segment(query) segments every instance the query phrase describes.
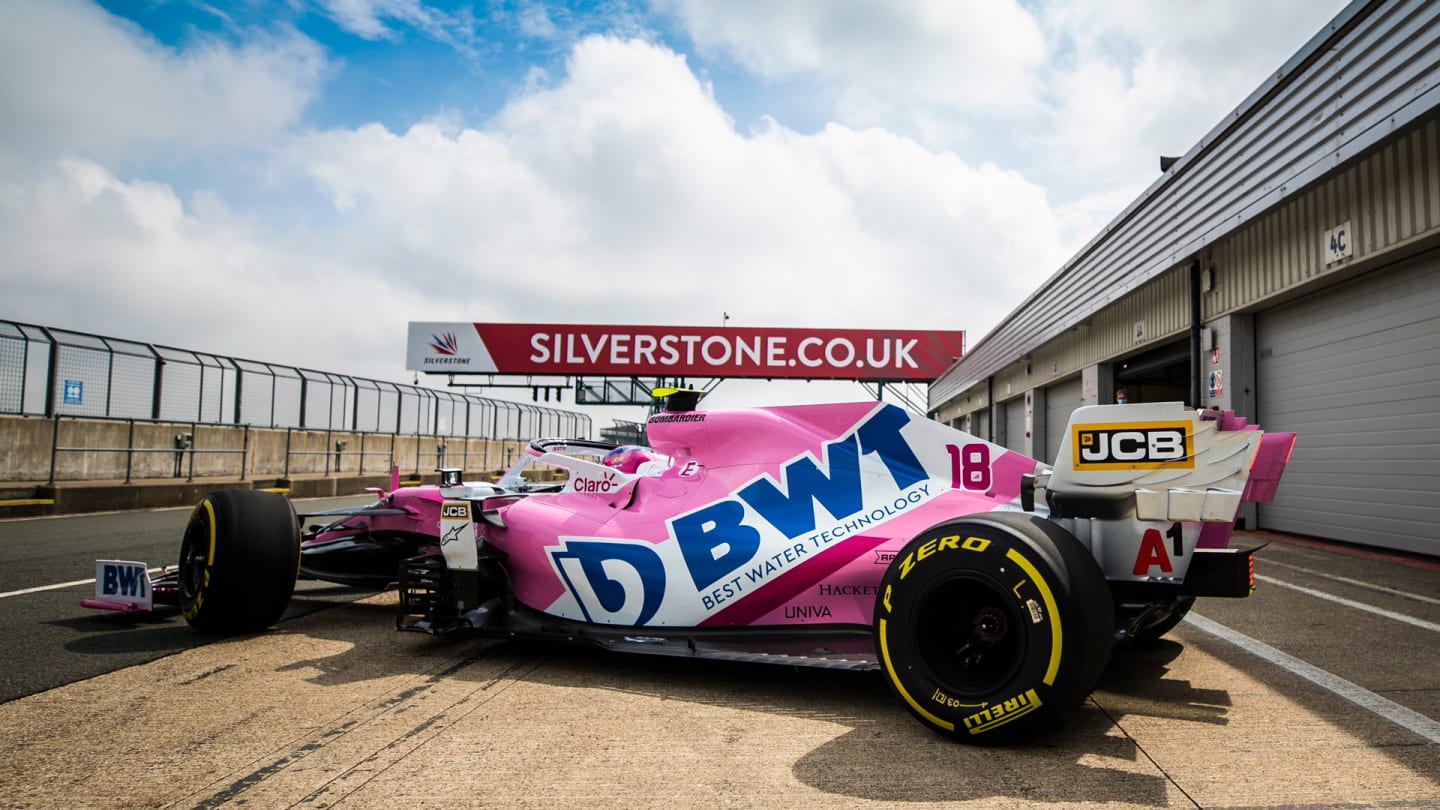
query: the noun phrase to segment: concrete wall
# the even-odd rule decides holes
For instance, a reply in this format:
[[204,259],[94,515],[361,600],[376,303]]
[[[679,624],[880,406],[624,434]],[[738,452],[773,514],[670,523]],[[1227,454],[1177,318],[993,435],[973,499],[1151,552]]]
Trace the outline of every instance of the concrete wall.
[[[231,478],[235,480],[293,479],[303,476],[376,476],[387,479],[392,464],[398,465],[403,479],[426,475],[441,466],[463,468],[470,478],[485,478],[505,468],[523,453],[525,442],[512,440],[300,430],[62,418],[58,420],[23,416],[0,416],[0,483],[38,484],[51,480],[52,456],[55,482],[98,481],[144,481]],[[176,435],[191,434],[191,449],[176,451]]]

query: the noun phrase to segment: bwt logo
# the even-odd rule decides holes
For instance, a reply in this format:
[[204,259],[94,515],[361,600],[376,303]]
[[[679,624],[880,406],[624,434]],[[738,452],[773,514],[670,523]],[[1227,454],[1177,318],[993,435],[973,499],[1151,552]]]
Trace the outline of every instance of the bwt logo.
[[122,596],[144,598],[148,586],[148,575],[143,565],[126,565],[106,564],[103,568],[101,579],[101,594],[107,596]]
[[1095,470],[1173,468],[1193,468],[1193,439],[1188,422],[1155,422],[1126,425],[1076,425],[1073,429],[1074,467],[1078,470],[1084,469]]
[[441,518],[469,519],[470,513],[468,504],[459,502],[445,502],[442,507]]
[[[902,409],[888,404],[844,437],[825,443],[822,462],[807,453],[784,464],[778,482],[766,474],[740,487],[732,495],[671,519],[669,531],[696,591],[703,594],[716,588],[740,587],[743,575],[756,585],[769,576],[763,564],[749,576],[744,568],[765,557],[761,550],[764,536],[777,534],[791,540],[816,530],[817,505],[837,520],[844,520],[866,507],[861,458],[872,454],[884,467],[901,493],[926,478],[927,473],[901,432],[911,417]],[[568,540],[550,552],[555,566],[588,621],[641,625],[653,618],[662,601],[667,585],[667,571],[659,554],[648,543],[578,540]]]

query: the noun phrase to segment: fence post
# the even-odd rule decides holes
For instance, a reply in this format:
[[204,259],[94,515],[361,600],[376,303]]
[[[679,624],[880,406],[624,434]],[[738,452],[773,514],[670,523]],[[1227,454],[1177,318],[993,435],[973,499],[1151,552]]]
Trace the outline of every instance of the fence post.
[[186,449],[189,455],[188,461],[187,478],[187,482],[192,482],[194,478],[194,461],[195,457],[194,442],[194,438],[197,432],[196,423],[192,422],[190,426],[191,427],[189,443],[190,447]]
[[[232,360],[235,367],[235,394],[233,416],[233,421],[238,424],[242,424],[242,410],[244,387],[244,369]],[[247,437],[248,439],[248,423],[246,423]],[[242,481],[243,477],[244,467],[242,462]]]
[[308,381],[304,374],[297,369],[296,371],[299,376],[300,381],[299,385],[300,389],[299,396],[300,400],[299,407],[299,426],[303,428],[308,427],[306,419],[307,417]]
[[248,454],[249,424],[245,424],[242,442],[241,456],[240,477],[241,482],[245,480]]
[[[155,420],[161,419],[163,400],[163,383],[165,359],[151,346],[147,345],[155,361],[154,368],[152,398],[150,419]],[[109,414],[109,408],[107,404],[107,417]],[[113,351],[112,353],[112,367],[113,365]],[[202,386],[203,384],[203,371],[202,373]]]
[[283,466],[284,472],[284,477],[288,480],[290,477],[290,466],[291,446],[292,434],[293,428],[287,428],[287,432],[285,456],[285,461]]
[[58,454],[58,437],[60,416],[57,414],[51,414],[54,420],[52,434],[52,444],[50,470],[47,484],[52,486],[55,482],[56,459]]
[[492,415],[492,423],[489,441],[487,441],[485,456],[485,465],[488,470],[493,468],[490,462],[490,444],[497,439],[499,434],[499,430],[498,426],[499,420],[499,405],[498,401],[493,404]]
[[130,485],[132,478],[132,472],[134,449],[135,420],[132,417],[129,421],[126,457],[126,471],[124,483]]
[[[47,417],[59,417],[58,408],[55,402],[55,382],[59,374],[59,362],[60,344],[47,328],[41,327],[42,332],[50,342],[50,348],[47,366],[46,378],[45,413]],[[52,467],[50,484],[54,484],[54,459],[52,450]]]

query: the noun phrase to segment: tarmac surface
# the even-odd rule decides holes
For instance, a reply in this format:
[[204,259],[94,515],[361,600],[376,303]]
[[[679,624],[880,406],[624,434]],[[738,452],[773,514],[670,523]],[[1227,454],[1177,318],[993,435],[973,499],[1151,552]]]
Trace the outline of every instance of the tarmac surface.
[[394,632],[394,596],[323,587],[304,594],[276,630],[207,642],[173,613],[140,619],[81,610],[97,545],[123,558],[175,547],[186,509],[152,512],[0,522],[0,625],[8,652],[0,674],[0,804],[9,807],[952,807],[1440,807],[1440,563],[1266,535],[1238,539],[1273,542],[1258,554],[1261,588],[1248,600],[1201,600],[1188,620],[1155,646],[1118,653],[1093,697],[1056,732],[1020,745],[984,748],[958,744],[919,725],[889,693],[878,674],[622,655],[584,649]]

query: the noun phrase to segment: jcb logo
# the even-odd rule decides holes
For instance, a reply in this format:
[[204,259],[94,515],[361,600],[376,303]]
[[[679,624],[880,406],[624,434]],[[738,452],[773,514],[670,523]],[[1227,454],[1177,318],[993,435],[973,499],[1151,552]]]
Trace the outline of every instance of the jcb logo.
[[469,519],[470,513],[468,504],[461,502],[445,502],[442,507],[442,518]]
[[1081,470],[1147,469],[1164,468],[1193,468],[1193,444],[1188,422],[1154,422],[1124,425],[1074,425],[1072,437],[1074,469]]

